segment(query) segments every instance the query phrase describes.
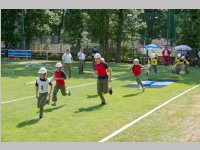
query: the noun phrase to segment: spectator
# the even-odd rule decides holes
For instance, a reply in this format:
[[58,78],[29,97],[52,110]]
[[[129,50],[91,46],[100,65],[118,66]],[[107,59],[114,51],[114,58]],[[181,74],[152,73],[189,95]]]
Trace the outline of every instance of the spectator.
[[71,65],[73,61],[72,54],[71,56],[70,50],[71,49],[67,48],[65,53],[63,54],[62,59],[63,64],[64,68],[64,71],[66,75],[70,78],[71,78]]
[[170,57],[170,53],[171,53],[167,46],[166,46],[162,52],[162,55],[164,59],[165,65],[169,65]]
[[79,63],[79,74],[83,74],[84,70],[85,59],[85,55],[82,48],[81,48],[79,53],[78,51],[77,57],[78,55]]

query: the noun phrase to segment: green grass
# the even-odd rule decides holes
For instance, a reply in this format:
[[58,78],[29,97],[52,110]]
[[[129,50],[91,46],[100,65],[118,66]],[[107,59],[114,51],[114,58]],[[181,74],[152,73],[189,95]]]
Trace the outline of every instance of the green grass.
[[[100,106],[100,100],[96,93],[96,79],[92,78],[89,78],[89,73],[85,73],[84,75],[78,75],[78,68],[73,68],[73,76],[68,82],[68,86],[75,86],[90,83],[95,83],[91,85],[72,89],[72,97],[63,97],[59,92],[58,97],[58,104],[56,107],[48,106],[45,107],[45,119],[38,121],[38,110],[36,107],[36,99],[32,98],[2,105],[2,141],[6,142],[17,141],[24,141],[35,142],[39,141],[46,142],[86,142],[91,141],[95,142],[100,140],[126,124],[141,116],[150,110],[174,96],[200,82],[200,72],[199,68],[190,68],[190,74],[182,76],[170,73],[167,68],[163,66],[159,66],[159,75],[155,78],[164,79],[176,79],[178,82],[163,88],[157,88],[146,89],[144,93],[134,88],[121,87],[135,81],[134,78],[128,70],[128,64],[120,64],[110,63],[113,70],[113,78],[120,78],[113,81],[112,85],[114,93],[112,96],[106,94],[107,105],[103,106]],[[52,61],[23,61],[12,62],[2,62],[2,101],[4,102],[18,98],[35,95],[35,89],[34,84],[25,85],[24,83],[27,82],[34,81],[37,76],[37,72],[40,66],[44,65],[48,67],[48,69],[52,69],[56,62]],[[174,105],[178,102],[181,104],[181,100],[176,100],[152,115],[153,119],[149,119],[149,117],[123,132],[109,141],[170,141],[171,135],[181,136],[182,132],[186,130],[178,130],[174,129],[174,133],[170,133],[171,130],[166,123],[161,126],[161,122],[167,121],[168,117],[165,112],[171,111],[177,108],[169,106]],[[86,71],[92,71],[91,63],[86,62]],[[178,113],[176,117],[187,117],[186,113]],[[159,118],[159,126],[154,125],[154,121],[151,120]],[[145,132],[141,134],[139,131],[145,128]],[[180,138],[174,138],[173,141],[180,141]],[[72,67],[76,67],[79,65],[75,62]],[[167,136],[162,136],[162,140],[158,137],[162,134]],[[142,79],[145,80],[145,75],[143,74]],[[177,126],[180,124],[181,120],[177,122]],[[25,63],[30,63],[27,68]],[[48,73],[49,78],[53,73]],[[188,107],[193,104],[187,103]],[[150,121],[151,127],[148,123],[144,123]],[[161,114],[159,111],[165,111]],[[138,134],[135,136],[135,131]]]
[[147,118],[139,122],[133,126],[109,140],[109,142],[129,142],[133,141],[138,142],[178,142],[176,141],[183,142],[199,142],[200,140],[200,129],[199,127],[200,121],[199,117],[200,113],[200,96],[199,92],[200,88],[199,86],[198,88],[182,96],[173,102],[169,104],[155,113],[151,115]]

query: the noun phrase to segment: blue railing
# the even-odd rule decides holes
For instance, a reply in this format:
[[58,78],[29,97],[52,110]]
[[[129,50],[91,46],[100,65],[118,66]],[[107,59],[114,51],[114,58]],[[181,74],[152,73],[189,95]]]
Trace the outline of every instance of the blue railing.
[[32,57],[32,51],[30,50],[8,50],[8,57],[27,57],[25,58],[29,57]]

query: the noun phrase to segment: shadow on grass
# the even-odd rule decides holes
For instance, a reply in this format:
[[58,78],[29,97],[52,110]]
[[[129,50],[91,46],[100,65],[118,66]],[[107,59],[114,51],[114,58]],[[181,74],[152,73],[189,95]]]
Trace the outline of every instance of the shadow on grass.
[[65,104],[60,106],[59,106],[47,109],[44,110],[44,112],[51,112],[55,110],[59,109],[65,106]]
[[140,92],[136,93],[125,95],[122,97],[129,97],[136,96],[140,94]]
[[96,95],[87,95],[87,98],[94,98],[98,97],[97,93]]
[[79,108],[79,110],[74,112],[74,113],[87,112],[95,110],[97,110],[103,107],[105,105],[97,104],[99,105],[92,106],[85,108]]
[[33,119],[26,121],[24,121],[18,124],[16,127],[21,128],[27,126],[29,126],[35,124],[39,121],[38,117],[37,119]]

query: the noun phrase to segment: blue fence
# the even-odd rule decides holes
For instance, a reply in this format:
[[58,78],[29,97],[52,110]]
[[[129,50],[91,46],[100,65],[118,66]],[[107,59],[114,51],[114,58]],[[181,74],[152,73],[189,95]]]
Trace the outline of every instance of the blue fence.
[[21,57],[24,58],[22,57],[27,58],[31,58],[32,56],[32,51],[30,50],[8,50],[8,57],[16,57],[14,58],[19,57]]

